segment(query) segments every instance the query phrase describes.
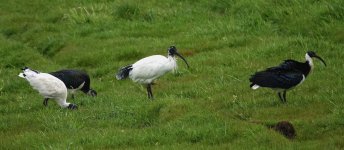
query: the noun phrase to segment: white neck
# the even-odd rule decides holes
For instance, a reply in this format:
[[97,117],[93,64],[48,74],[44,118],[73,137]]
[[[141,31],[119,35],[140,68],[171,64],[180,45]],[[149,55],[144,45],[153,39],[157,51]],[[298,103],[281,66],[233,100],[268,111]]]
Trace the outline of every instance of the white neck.
[[61,100],[57,100],[57,102],[60,106],[64,108],[68,107],[70,103],[66,102],[66,100],[65,100],[59,99]]
[[175,72],[177,70],[177,66],[176,59],[174,56],[170,56],[170,55],[167,57],[169,61],[169,64],[173,72]]
[[168,57],[166,58],[176,60],[175,56],[168,55]]
[[311,69],[312,71],[314,67],[314,66],[312,58],[306,53],[305,58],[309,65],[310,65]]

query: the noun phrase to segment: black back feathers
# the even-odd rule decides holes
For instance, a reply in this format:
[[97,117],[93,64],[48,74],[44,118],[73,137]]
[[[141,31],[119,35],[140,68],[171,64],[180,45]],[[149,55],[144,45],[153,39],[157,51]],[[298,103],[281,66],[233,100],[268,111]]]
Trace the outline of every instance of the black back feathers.
[[292,60],[286,60],[278,66],[272,67],[267,69],[263,71],[257,72],[253,75],[251,77],[249,80],[252,82],[251,86],[256,85],[258,85],[262,87],[277,88],[282,89],[288,89],[297,85],[298,84],[307,76],[311,69],[309,65],[306,63],[302,63]]
[[69,89],[75,89],[79,87],[80,85],[84,84],[80,90],[84,92],[84,93],[88,93],[91,89],[90,88],[90,79],[89,75],[85,72],[80,70],[61,70],[59,71],[48,73],[58,78],[65,83],[66,87]]

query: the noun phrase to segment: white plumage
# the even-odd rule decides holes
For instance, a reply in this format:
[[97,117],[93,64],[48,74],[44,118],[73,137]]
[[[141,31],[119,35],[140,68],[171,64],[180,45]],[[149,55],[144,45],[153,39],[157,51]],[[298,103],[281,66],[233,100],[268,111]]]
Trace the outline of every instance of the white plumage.
[[120,80],[124,79],[128,77],[131,79],[135,82],[145,85],[147,88],[148,98],[153,98],[153,95],[151,90],[151,86],[155,80],[168,72],[177,70],[177,65],[175,55],[179,56],[186,64],[189,68],[189,66],[186,60],[178,53],[176,47],[172,46],[168,48],[168,55],[167,57],[160,55],[155,55],[147,57],[144,58],[138,61],[131,65],[126,66],[120,69],[116,76],[117,79]]
[[59,79],[47,73],[41,73],[30,69],[26,67],[23,69],[23,73],[19,73],[19,77],[25,78],[35,90],[36,90],[45,98],[43,103],[46,105],[49,98],[55,99],[58,104],[64,108],[75,109],[78,107],[74,104],[68,103],[66,102],[67,96],[67,89],[64,83]]
[[168,72],[173,71],[177,69],[176,59],[174,57],[170,56],[166,57],[161,55],[154,55],[142,59],[138,61],[132,65],[132,69],[129,74],[129,78],[133,80],[135,82],[142,84],[149,84],[153,82],[154,80],[167,73]]

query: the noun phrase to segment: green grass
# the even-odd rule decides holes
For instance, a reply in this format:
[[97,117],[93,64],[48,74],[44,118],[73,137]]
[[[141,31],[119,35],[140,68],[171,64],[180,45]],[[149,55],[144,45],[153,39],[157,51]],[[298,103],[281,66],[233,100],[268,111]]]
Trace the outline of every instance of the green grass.
[[[343,75],[344,41],[344,1],[340,0],[259,0],[255,1],[243,0],[238,1],[230,0],[179,0],[163,1],[151,0],[140,2],[129,0],[107,1],[59,0],[53,1],[35,0],[31,1],[1,0],[0,5],[0,142],[0,149],[198,149],[344,149],[344,127]],[[17,76],[24,65],[43,72],[49,72],[66,68],[86,69],[92,79],[92,86],[99,94],[95,99],[78,92],[75,101],[69,97],[68,101],[78,104],[80,109],[73,111],[59,108],[52,100],[47,108],[42,105],[43,98],[24,80]],[[329,64],[326,68],[319,61],[315,61],[316,68],[302,85],[289,92],[287,105],[279,101],[276,93],[268,89],[250,90],[248,79],[252,73],[270,66],[279,64],[282,60],[290,58],[303,61],[305,52],[313,49]],[[145,89],[129,80],[117,81],[113,76],[119,68],[146,56],[157,54],[167,55],[166,49],[171,45],[176,45],[179,51],[189,61],[191,68],[187,69],[180,61],[178,74],[168,74],[159,79],[152,89],[156,99],[152,102],[146,98]],[[282,121],[287,120],[294,124],[297,134],[295,140],[289,140],[263,125]],[[254,120],[263,124],[254,124]]]

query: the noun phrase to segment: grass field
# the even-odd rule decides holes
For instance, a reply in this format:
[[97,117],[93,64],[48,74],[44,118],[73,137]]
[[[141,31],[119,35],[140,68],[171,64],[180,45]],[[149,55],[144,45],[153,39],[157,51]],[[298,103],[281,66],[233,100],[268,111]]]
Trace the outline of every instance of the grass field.
[[[150,0],[137,2],[133,0],[102,0],[98,1],[86,0],[57,0],[53,1],[39,0],[26,1],[14,0],[0,0],[0,149],[198,149],[344,149],[344,85],[343,81],[344,67],[344,0],[237,0]],[[69,68],[86,70],[91,76],[92,86],[99,94],[95,99],[78,92],[74,100],[69,97],[68,101],[75,103],[80,107],[77,111],[62,109],[52,100],[47,108],[42,105],[43,98],[24,80],[17,76],[24,65],[40,71],[48,72]],[[287,94],[288,102],[282,105],[274,91],[268,89],[250,90],[248,78],[255,72],[280,63],[289,58],[304,61],[304,55],[309,50],[313,50],[327,62],[327,67],[315,59],[315,68],[304,83]],[[167,55],[167,48],[175,44],[179,51],[188,61],[191,66],[188,70],[180,60],[177,74],[167,74],[158,80],[153,89],[155,101],[147,100],[145,88],[129,80],[117,81],[113,76],[121,66],[130,64],[141,58],[155,54]],[[297,135],[292,141],[264,126],[286,120],[294,124]]]

